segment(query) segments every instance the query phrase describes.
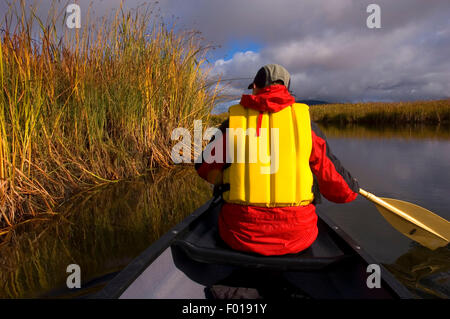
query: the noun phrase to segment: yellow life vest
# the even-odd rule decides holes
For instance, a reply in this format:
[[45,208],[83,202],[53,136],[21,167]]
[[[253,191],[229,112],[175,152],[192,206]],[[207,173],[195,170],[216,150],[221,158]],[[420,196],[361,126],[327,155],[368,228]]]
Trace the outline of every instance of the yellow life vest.
[[222,193],[225,202],[256,206],[275,207],[309,205],[315,197],[312,192],[313,176],[309,165],[312,143],[309,108],[306,104],[295,103],[275,113],[267,112],[262,113],[260,133],[257,137],[257,120],[260,112],[240,105],[234,105],[229,108],[229,126],[227,130],[226,143],[227,162],[232,164],[224,170],[224,183],[230,185],[229,190]]

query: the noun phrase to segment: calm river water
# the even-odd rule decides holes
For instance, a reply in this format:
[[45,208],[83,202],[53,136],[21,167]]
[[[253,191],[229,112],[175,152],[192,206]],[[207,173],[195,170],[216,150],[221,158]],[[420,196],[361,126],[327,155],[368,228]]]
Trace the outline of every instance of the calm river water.
[[[450,221],[450,141],[447,130],[443,131],[420,127],[412,128],[399,128],[395,131],[367,130],[355,127],[350,129],[328,130],[324,129],[328,136],[328,141],[333,152],[358,180],[360,187],[381,197],[396,198],[422,206]],[[432,251],[415,243],[392,228],[378,212],[373,204],[360,196],[357,200],[349,204],[333,204],[326,201],[317,208],[332,218],[372,255],[389,269],[412,290],[423,297],[450,298],[450,250],[449,246]]]
[[[32,222],[17,229],[8,243],[0,247],[0,298],[45,297],[76,297],[88,294],[100,289],[135,257],[170,228],[207,200],[211,194],[209,186],[195,175],[193,167],[155,173],[152,177],[100,187],[79,195],[59,208],[60,214],[49,220]],[[450,221],[450,133],[432,128],[365,129],[360,127],[348,128],[324,128],[333,152],[360,182],[361,187],[377,195],[405,200],[423,206]],[[449,246],[432,251],[415,244],[392,228],[366,199],[359,198],[352,203],[344,205],[333,204],[325,201],[318,207],[319,212],[329,215],[346,231],[358,241],[365,250],[379,260],[416,294],[426,298],[450,298],[450,251]],[[82,272],[82,285],[84,289],[74,292],[66,289],[66,266],[73,263],[80,265]]]

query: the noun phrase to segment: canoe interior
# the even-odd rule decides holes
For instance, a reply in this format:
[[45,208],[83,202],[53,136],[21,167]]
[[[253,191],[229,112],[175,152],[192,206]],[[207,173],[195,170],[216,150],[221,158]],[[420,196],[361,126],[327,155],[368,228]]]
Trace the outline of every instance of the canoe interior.
[[261,298],[301,298],[326,299],[330,298],[371,299],[414,298],[412,294],[381,266],[382,288],[368,288],[366,283],[368,275],[367,268],[368,264],[375,263],[369,256],[340,229],[324,216],[320,215],[318,223],[319,236],[310,248],[298,254],[268,257],[234,251],[226,246],[219,237],[217,229],[217,220],[221,205],[208,202],[145,251],[128,266],[97,295],[98,298],[144,298],[197,299],[212,298],[210,287],[216,286],[241,287],[253,289]]

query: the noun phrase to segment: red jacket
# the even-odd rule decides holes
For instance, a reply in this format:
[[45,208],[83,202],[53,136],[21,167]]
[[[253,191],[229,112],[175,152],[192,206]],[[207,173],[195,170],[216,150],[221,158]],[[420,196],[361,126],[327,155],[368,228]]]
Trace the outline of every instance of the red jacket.
[[[315,123],[311,122],[312,134],[312,149],[310,157],[310,166],[315,180],[313,188],[315,195],[315,203],[306,206],[274,207],[262,207],[225,203],[222,207],[219,217],[219,232],[223,240],[233,249],[265,255],[280,255],[299,252],[309,247],[317,237],[317,216],[315,212],[315,204],[320,201],[320,193],[329,200],[338,203],[346,203],[352,201],[357,197],[359,186],[357,182],[332,153],[324,135]],[[283,85],[272,85],[261,90],[258,95],[243,95],[240,104],[245,107],[263,111],[276,112],[294,103],[294,99]],[[217,182],[223,170],[231,164],[224,163],[226,158],[225,148],[227,120],[220,127],[222,134],[220,139],[209,141],[222,148],[223,158],[222,163],[208,163],[204,161],[196,164],[196,170],[201,177],[212,183]]]

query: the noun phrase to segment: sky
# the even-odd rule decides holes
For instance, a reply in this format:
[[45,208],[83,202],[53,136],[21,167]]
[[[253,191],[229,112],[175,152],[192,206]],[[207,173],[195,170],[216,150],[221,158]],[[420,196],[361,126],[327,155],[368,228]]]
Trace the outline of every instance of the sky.
[[[297,99],[314,99],[335,102],[427,100],[450,98],[450,0],[327,0],[160,0],[155,6],[159,15],[167,22],[176,24],[177,30],[199,30],[206,45],[216,46],[208,55],[211,78],[221,78],[224,92],[236,97],[248,93],[247,87],[260,67],[273,62],[283,65],[291,74],[291,90]],[[368,17],[367,6],[372,3],[379,4],[381,28],[368,28],[366,22]],[[119,0],[93,0],[95,15],[107,14],[119,5]],[[124,0],[125,7],[132,9],[152,2],[139,0]],[[91,0],[74,1],[85,11]],[[45,13],[50,2],[41,0],[41,13]]]

